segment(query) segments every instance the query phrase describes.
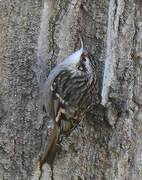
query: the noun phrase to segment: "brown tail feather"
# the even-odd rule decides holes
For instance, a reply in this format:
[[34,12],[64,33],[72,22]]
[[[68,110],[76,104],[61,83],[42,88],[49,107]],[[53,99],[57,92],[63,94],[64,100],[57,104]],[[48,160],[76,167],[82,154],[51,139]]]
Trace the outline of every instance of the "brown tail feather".
[[47,146],[44,152],[41,157],[40,162],[41,160],[41,168],[42,166],[46,161],[49,165],[53,165],[52,164],[56,155],[56,153],[59,149],[59,145],[57,144],[56,143],[56,136],[57,138],[56,133],[56,129],[54,128],[52,132],[51,137]]

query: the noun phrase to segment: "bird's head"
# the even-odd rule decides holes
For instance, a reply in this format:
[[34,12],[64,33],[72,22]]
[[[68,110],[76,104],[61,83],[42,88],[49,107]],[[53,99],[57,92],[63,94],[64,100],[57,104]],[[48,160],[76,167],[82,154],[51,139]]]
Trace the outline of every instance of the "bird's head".
[[83,51],[83,42],[81,38],[80,37],[81,44],[81,48],[73,53],[71,55],[64,59],[64,60],[61,64],[75,70],[75,71],[79,71],[83,73],[87,73],[91,74],[93,70],[92,67],[90,60],[88,57],[84,56]]

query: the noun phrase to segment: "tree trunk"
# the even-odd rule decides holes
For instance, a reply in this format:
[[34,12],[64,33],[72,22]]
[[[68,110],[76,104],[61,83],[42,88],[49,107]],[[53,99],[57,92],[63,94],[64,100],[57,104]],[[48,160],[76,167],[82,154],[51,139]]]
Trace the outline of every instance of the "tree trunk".
[[[36,178],[42,180],[49,179],[60,180],[100,180],[104,179],[109,180],[142,180],[142,92],[141,88],[142,64],[142,4],[140,0],[130,0],[126,1],[122,0],[74,0],[70,1],[60,0],[55,1],[53,10],[48,8],[39,1],[1,0],[0,3],[0,180],[26,180]],[[48,73],[55,65],[79,48],[79,35],[83,37],[85,53],[91,55],[99,64],[99,89],[93,94],[101,96],[101,105],[94,105],[91,112],[87,114],[86,119],[83,123],[82,131],[78,135],[74,132],[71,136],[71,141],[62,145],[62,149],[57,155],[54,162],[52,174],[47,164],[44,164],[41,171],[35,167],[33,169],[34,160],[41,153],[48,142],[51,120],[44,120],[39,112],[39,86],[33,68],[37,61],[37,56],[43,58],[47,63],[46,69]]]

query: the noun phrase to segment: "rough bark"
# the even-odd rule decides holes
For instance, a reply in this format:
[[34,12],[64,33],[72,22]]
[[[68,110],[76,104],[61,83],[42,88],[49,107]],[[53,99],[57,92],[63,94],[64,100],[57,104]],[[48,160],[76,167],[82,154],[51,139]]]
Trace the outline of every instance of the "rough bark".
[[[81,135],[73,134],[71,138],[72,144],[67,143],[63,146],[62,150],[56,157],[54,164],[53,175],[55,180],[79,179],[96,180],[142,180],[142,93],[141,89],[142,63],[142,4],[140,0],[130,0],[126,1],[122,0],[74,0],[70,1],[60,0],[55,1],[54,11],[47,20],[48,31],[46,31],[45,38],[48,38],[47,46],[43,50],[40,43],[37,45],[39,34],[39,29],[41,18],[42,3],[40,1],[2,0],[0,2],[0,180],[26,180],[31,178],[33,171],[33,159],[39,155],[47,141],[49,133],[48,130],[49,122],[41,119],[38,115],[38,99],[39,89],[35,74],[32,69],[36,62],[37,56],[37,46],[39,57],[41,50],[47,62],[47,69],[48,71],[57,63],[61,61],[78,47],[78,43],[79,33],[83,37],[85,48],[85,53],[90,54],[102,64],[100,70],[100,78],[99,80],[102,85],[99,93],[102,93],[102,103],[105,107],[105,111],[101,106],[94,107],[92,111],[87,116]],[[45,163],[42,173],[43,179],[50,179],[50,170]]]

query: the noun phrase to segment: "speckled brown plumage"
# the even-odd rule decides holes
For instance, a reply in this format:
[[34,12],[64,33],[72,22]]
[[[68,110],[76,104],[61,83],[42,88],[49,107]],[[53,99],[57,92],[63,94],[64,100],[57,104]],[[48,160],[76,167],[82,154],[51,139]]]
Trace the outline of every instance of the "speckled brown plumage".
[[84,118],[86,113],[91,105],[92,95],[94,88],[94,86],[96,79],[95,71],[93,63],[90,59],[82,55],[83,47],[67,58],[61,63],[56,66],[50,73],[47,80],[41,89],[41,109],[48,113],[50,117],[54,123],[54,127],[52,131],[51,137],[47,146],[44,152],[41,156],[40,160],[41,162],[41,167],[44,162],[46,162],[51,165],[52,165],[56,152],[59,148],[59,146],[64,136],[69,136],[72,131],[73,131]]

